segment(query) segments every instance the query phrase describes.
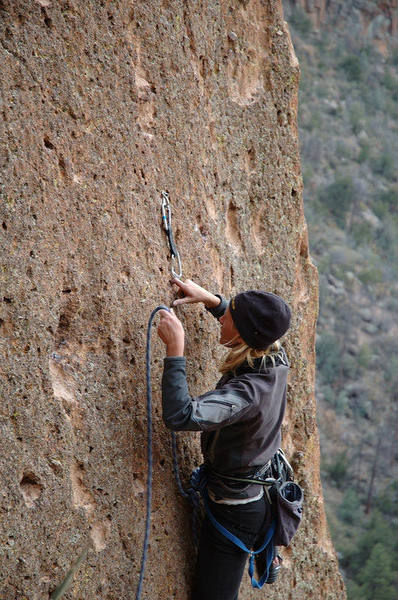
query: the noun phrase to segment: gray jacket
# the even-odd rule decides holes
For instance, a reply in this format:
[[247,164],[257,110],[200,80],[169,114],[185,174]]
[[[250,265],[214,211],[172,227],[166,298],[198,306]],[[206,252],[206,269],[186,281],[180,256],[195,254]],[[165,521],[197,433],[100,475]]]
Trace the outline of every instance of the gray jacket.
[[[285,410],[288,363],[286,355],[283,350],[276,356],[275,365],[268,358],[264,369],[260,370],[260,361],[256,361],[253,369],[246,362],[233,373],[226,374],[218,382],[215,389],[196,397],[191,397],[188,390],[185,368],[186,362],[185,357],[168,357],[164,359],[164,369],[162,383],[162,397],[163,419],[167,427],[175,431],[181,430],[202,431],[201,446],[205,461],[212,471],[229,475],[251,475],[260,467],[267,463],[280,446],[281,440],[280,430]],[[248,498],[256,496],[261,488],[256,485],[228,484],[216,477],[210,477],[209,486],[218,497]]]

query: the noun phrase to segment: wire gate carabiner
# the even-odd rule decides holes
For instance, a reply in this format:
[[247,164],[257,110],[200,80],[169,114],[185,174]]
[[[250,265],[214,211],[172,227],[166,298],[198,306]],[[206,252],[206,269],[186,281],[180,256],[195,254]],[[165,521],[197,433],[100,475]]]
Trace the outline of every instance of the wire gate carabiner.
[[[169,198],[169,194],[164,191],[161,192],[162,198],[162,220],[164,229],[167,235],[170,249],[171,259],[171,272],[172,276],[181,279],[182,275],[182,269],[180,255],[178,250],[174,241],[172,230],[171,221],[171,208]],[[174,264],[176,260],[178,264],[178,274],[174,269]]]

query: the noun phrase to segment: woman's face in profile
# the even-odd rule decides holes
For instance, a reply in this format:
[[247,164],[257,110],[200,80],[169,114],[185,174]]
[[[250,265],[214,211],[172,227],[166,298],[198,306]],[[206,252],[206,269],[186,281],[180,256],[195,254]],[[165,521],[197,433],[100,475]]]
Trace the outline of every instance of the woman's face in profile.
[[237,345],[242,343],[243,341],[233,321],[230,311],[228,307],[223,316],[218,319],[221,325],[219,343],[228,347],[233,347]]

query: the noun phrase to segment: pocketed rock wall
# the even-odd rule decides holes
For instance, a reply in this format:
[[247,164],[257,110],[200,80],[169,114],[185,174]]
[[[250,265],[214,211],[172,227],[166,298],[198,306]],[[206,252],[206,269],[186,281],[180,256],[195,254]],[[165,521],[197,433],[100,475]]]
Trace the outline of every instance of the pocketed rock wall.
[[[213,290],[229,295],[247,288],[264,288],[282,295],[291,303],[295,319],[285,343],[292,365],[283,443],[306,493],[305,521],[292,547],[286,550],[281,582],[266,591],[268,599],[343,599],[345,595],[326,526],[319,476],[319,450],[314,401],[314,332],[317,309],[317,274],[309,258],[303,207],[296,118],[299,71],[279,1],[263,0],[200,1],[2,0],[0,10],[2,172],[0,229],[1,435],[1,552],[0,597],[4,600],[47,599],[85,548],[90,548],[65,599],[126,600],[136,594],[144,530],[147,468],[146,451],[145,339],[148,316],[157,304],[172,301],[167,243],[161,227],[160,192],[168,189],[172,205],[175,237],[182,256],[184,275]],[[142,599],[188,600],[194,557],[190,529],[190,508],[177,492],[171,468],[170,437],[161,420],[159,383],[164,349],[153,332],[154,473],[152,531]],[[177,310],[186,328],[189,382],[192,395],[211,389],[217,380],[218,324],[199,306]],[[201,461],[197,433],[178,436],[183,478]],[[245,575],[241,598],[256,598]]]

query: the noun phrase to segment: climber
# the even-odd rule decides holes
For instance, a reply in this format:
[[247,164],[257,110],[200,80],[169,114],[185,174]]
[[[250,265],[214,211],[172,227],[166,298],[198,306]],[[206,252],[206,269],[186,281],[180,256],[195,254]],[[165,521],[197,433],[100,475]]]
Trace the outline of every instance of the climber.
[[[243,541],[247,548],[259,547],[272,519],[271,510],[263,486],[226,480],[223,476],[253,477],[258,473],[267,476],[267,464],[281,444],[281,426],[285,410],[288,361],[279,339],[290,326],[290,310],[285,301],[275,294],[255,290],[238,293],[229,303],[220,295],[214,295],[190,280],[173,279],[171,283],[178,286],[179,297],[173,302],[173,306],[202,302],[207,310],[222,323],[219,342],[229,350],[219,369],[222,376],[215,389],[193,398],[189,395],[185,370],[184,343],[184,328],[174,312],[159,311],[158,335],[166,346],[162,384],[162,401],[163,419],[167,427],[173,430],[202,431],[201,444],[208,475],[207,488],[210,510],[218,522]],[[222,534],[205,518],[201,533],[192,600],[237,600],[247,555]],[[274,556],[267,583],[274,582],[280,568],[280,557]]]

